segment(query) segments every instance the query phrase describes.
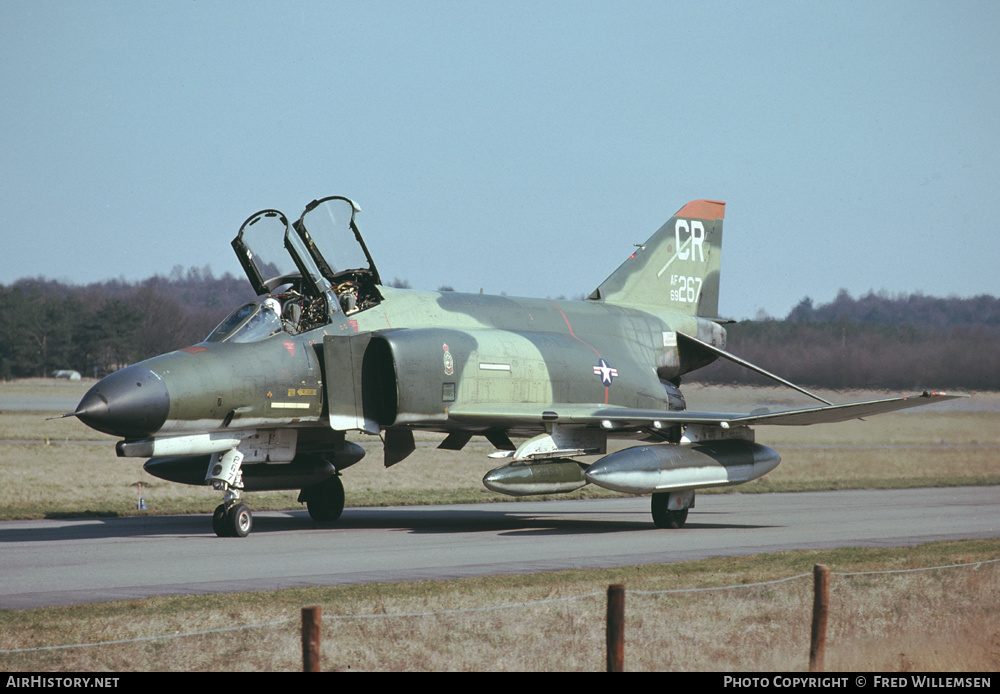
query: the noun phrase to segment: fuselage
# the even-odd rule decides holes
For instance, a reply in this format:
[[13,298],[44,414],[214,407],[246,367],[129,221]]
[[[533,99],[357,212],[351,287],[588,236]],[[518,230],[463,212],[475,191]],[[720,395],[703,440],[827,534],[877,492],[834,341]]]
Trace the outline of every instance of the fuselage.
[[325,358],[324,341],[364,333],[388,343],[392,361],[383,370],[393,369],[397,395],[392,420],[378,422],[383,427],[435,422],[449,409],[461,405],[499,403],[523,404],[590,403],[654,409],[668,409],[664,383],[704,364],[705,359],[679,353],[675,333],[682,332],[724,347],[725,330],[711,321],[660,310],[618,306],[597,301],[545,300],[448,292],[423,292],[379,287],[384,298],[378,305],[350,316],[335,310],[326,325],[298,334],[282,330],[249,342],[207,341],[129,366],[102,379],[82,400],[76,415],[91,427],[129,440],[248,428],[327,426],[327,398],[339,396],[325,391],[327,371],[346,367]]

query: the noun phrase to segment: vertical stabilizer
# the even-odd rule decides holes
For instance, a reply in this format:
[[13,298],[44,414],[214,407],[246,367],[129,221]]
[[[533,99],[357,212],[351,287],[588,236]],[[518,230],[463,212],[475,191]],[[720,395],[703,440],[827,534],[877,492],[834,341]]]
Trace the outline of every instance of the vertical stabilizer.
[[657,231],[587,298],[618,304],[650,306],[707,318],[718,318],[719,282],[722,234],[725,203],[699,199],[688,203]]

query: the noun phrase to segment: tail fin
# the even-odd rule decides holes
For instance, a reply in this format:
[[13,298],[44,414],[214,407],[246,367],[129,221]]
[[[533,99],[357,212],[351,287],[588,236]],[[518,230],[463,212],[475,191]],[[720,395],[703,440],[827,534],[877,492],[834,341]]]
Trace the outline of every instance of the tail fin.
[[724,202],[699,200],[690,202],[682,208],[597,288],[587,299],[617,304],[642,305],[668,309],[681,313],[716,319],[718,312],[719,282]]

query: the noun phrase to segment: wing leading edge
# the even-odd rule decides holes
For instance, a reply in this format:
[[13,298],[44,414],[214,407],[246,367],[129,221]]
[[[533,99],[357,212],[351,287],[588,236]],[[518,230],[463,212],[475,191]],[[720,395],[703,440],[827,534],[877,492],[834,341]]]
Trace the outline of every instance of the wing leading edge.
[[514,428],[537,427],[553,423],[599,427],[609,430],[641,429],[690,424],[724,426],[781,425],[796,426],[839,422],[931,404],[957,398],[968,398],[967,394],[924,391],[920,394],[842,404],[836,404],[771,412],[740,413],[649,410],[602,405],[554,404],[541,409],[536,406],[507,406],[494,408],[462,407],[449,410],[448,417],[452,423],[475,428]]

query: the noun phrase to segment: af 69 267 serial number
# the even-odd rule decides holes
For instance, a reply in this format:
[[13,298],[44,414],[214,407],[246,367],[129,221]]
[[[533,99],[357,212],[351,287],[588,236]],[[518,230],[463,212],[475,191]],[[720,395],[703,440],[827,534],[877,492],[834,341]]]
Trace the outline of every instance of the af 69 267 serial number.
[[672,274],[670,278],[670,300],[675,302],[688,303],[693,303],[697,302],[699,296],[703,281],[700,277],[687,276]]

